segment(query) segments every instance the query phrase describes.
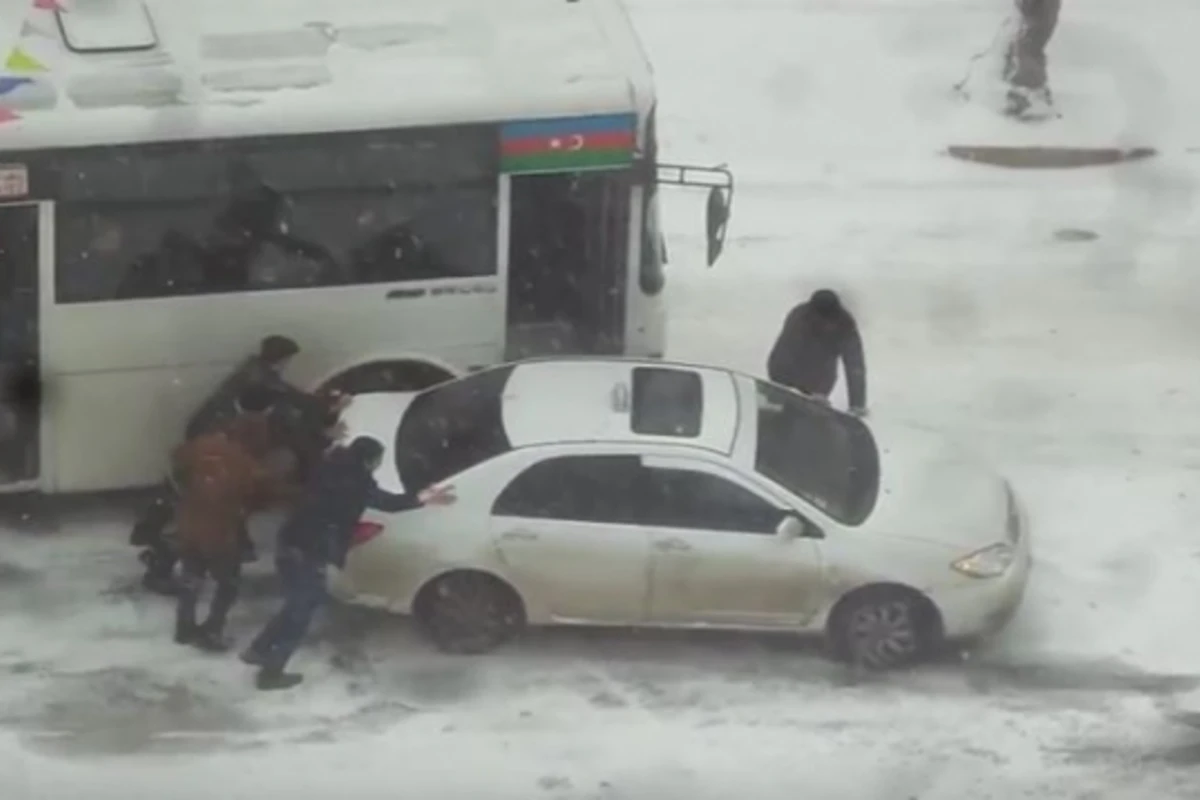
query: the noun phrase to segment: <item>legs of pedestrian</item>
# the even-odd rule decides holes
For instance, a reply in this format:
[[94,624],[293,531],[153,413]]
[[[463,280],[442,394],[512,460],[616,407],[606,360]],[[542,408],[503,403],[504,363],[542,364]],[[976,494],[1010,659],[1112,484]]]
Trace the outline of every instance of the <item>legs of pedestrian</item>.
[[145,589],[162,595],[174,596],[180,587],[175,579],[174,572],[178,557],[174,544],[166,533],[146,548],[144,560],[147,569],[141,581]]
[[257,551],[253,541],[249,533],[247,524],[243,523],[240,529],[239,536],[239,545],[241,549],[240,559],[242,563],[251,563],[257,560]]
[[181,644],[194,644],[198,634],[198,627],[196,623],[196,608],[207,571],[203,560],[188,557],[183,559],[177,597],[177,605],[174,638],[175,642]]
[[223,635],[228,615],[239,595],[241,574],[240,559],[231,559],[228,563],[213,564],[208,571],[215,581],[216,587],[207,618],[200,626],[194,643],[203,650],[214,652],[226,652],[230,645]]
[[168,481],[160,487],[133,527],[130,538],[131,544],[145,548],[140,557],[147,568],[141,582],[146,589],[164,595],[174,595],[178,588],[173,575],[177,557],[174,547],[166,531],[174,516],[177,496],[172,484]]
[[261,667],[255,682],[260,689],[287,689],[302,681],[302,675],[285,673],[288,661],[302,642],[314,616],[326,599],[325,575],[320,566],[306,559],[285,555],[279,559],[280,576],[284,584],[285,599],[283,608],[268,623],[243,655],[244,661]]

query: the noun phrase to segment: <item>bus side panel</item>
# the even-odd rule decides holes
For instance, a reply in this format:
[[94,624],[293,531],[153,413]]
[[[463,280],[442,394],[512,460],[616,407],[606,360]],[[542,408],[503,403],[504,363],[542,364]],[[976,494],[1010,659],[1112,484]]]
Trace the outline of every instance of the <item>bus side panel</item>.
[[498,276],[474,279],[241,293],[122,302],[84,303],[50,306],[44,323],[46,370],[55,376],[57,400],[50,411],[55,472],[52,490],[68,492],[114,489],[151,484],[164,476],[171,450],[179,441],[187,418],[237,362],[254,351],[263,335],[284,334],[299,342],[303,350],[287,377],[305,386],[355,364],[423,354],[461,369],[495,362],[502,358],[503,294]]

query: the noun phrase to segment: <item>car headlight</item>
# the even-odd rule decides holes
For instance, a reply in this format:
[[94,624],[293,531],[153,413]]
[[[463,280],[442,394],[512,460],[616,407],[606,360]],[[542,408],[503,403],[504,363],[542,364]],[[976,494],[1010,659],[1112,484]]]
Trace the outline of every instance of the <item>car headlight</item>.
[[1012,547],[1006,543],[998,543],[969,554],[952,563],[953,569],[967,576],[978,578],[993,578],[1002,575],[1009,569],[1013,562],[1015,553]]

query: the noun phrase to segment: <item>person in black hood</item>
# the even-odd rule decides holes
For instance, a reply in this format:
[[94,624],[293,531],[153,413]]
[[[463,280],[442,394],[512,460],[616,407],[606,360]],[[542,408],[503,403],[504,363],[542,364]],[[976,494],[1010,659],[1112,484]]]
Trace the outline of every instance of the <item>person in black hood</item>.
[[275,564],[284,589],[285,600],[282,609],[271,619],[241,656],[245,663],[259,668],[255,684],[262,690],[287,689],[301,682],[302,675],[284,672],[288,661],[302,642],[313,617],[326,599],[326,567],[331,564],[343,569],[354,528],[367,508],[396,513],[428,505],[448,505],[455,501],[452,487],[427,488],[415,494],[394,494],[380,489],[372,475],[382,464],[384,445],[369,437],[358,437],[347,446],[334,448],[314,470],[301,498],[279,531]]
[[866,414],[866,369],[862,342],[856,321],[835,292],[827,288],[814,291],[809,300],[794,307],[788,315],[768,358],[768,375],[771,381],[820,398],[827,401],[836,384],[839,360],[843,361],[847,383],[848,402],[851,413],[862,416]]

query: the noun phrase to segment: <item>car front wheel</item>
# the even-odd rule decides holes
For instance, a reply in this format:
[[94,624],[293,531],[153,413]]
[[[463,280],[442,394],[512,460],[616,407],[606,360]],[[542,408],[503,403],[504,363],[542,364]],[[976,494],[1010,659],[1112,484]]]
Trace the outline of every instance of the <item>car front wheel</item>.
[[878,671],[908,667],[928,658],[936,647],[939,627],[936,610],[925,597],[907,589],[887,587],[872,587],[846,597],[831,616],[828,633],[834,655],[840,660]]
[[417,617],[424,632],[441,651],[456,654],[477,654],[489,651],[508,641],[524,626],[524,614],[522,604],[515,591],[498,578],[480,573],[452,573],[439,578],[425,588],[417,605]]

